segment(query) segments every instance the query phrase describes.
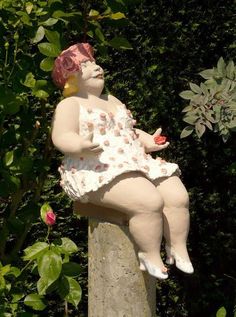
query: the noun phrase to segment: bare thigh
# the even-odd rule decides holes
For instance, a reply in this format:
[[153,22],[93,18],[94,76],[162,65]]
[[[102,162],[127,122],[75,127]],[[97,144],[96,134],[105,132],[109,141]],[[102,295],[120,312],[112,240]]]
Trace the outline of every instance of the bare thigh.
[[112,181],[95,192],[88,193],[90,203],[101,206],[112,208],[132,216],[138,213],[145,213],[158,211],[162,210],[163,206],[163,200],[160,193],[157,190],[154,184],[142,175],[142,173],[136,172],[128,172],[118,176]]
[[157,189],[161,195],[164,201],[165,207],[184,207],[188,208],[189,202],[189,198],[188,193],[185,187],[179,177],[175,175],[172,176],[167,178],[161,178],[159,179],[154,182],[156,186]]

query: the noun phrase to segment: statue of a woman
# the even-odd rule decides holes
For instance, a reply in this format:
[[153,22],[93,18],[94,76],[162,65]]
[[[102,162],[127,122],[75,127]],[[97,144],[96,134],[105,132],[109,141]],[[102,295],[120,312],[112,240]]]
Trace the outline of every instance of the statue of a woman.
[[[168,142],[162,145],[155,144],[154,137],[161,133],[159,128],[153,136],[134,127],[135,123],[131,113],[124,104],[112,95],[102,95],[104,84],[104,71],[94,60],[92,47],[87,43],[80,43],[70,47],[59,55],[55,62],[53,73],[53,79],[56,85],[62,89],[65,97],[57,106],[53,120],[52,139],[54,144],[65,156],[59,169],[61,176],[61,185],[67,194],[78,204],[92,204],[100,207],[101,218],[115,219],[124,214],[128,220],[129,230],[139,249],[138,256],[141,270],[146,270],[152,275],[160,279],[166,279],[168,274],[160,255],[160,249],[163,233],[166,241],[167,263],[171,264],[175,263],[177,268],[187,273],[193,273],[193,268],[188,255],[186,244],[189,228],[189,200],[187,191],[178,176],[179,172],[178,165],[164,161],[160,158],[155,159],[148,153],[161,150],[168,146]],[[103,210],[107,210],[106,214],[102,216]]]

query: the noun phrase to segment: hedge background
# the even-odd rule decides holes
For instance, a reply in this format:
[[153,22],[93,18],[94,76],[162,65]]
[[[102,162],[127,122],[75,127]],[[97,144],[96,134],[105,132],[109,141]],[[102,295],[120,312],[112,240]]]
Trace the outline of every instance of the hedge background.
[[[99,21],[105,41],[101,35],[87,38],[97,49],[97,61],[106,71],[106,89],[123,101],[133,112],[139,123],[139,127],[151,133],[160,125],[171,143],[168,149],[163,152],[162,156],[179,164],[182,171],[182,179],[189,191],[191,200],[191,228],[189,240],[190,253],[196,271],[194,275],[187,276],[172,268],[168,282],[157,282],[157,316],[187,316],[194,317],[201,316],[214,317],[219,308],[225,306],[228,316],[235,316],[236,296],[236,274],[235,270],[236,256],[235,240],[236,218],[236,186],[235,177],[236,173],[235,136],[233,134],[227,143],[223,143],[220,137],[213,133],[204,134],[200,141],[195,135],[183,140],[178,136],[184,127],[182,110],[185,103],[179,96],[180,92],[188,88],[188,81],[200,83],[199,71],[213,67],[221,55],[226,60],[236,60],[236,2],[227,0],[211,1],[192,0],[188,1],[107,1],[84,2],[82,7],[75,1],[63,1],[57,4],[66,12],[84,12],[85,7],[101,12],[109,6],[116,12],[120,11],[126,14],[127,19]],[[25,193],[14,214],[17,219],[24,223],[23,227],[13,221],[8,221],[8,229],[4,231],[4,221],[9,218],[9,208],[11,209],[15,188],[11,183],[6,191],[6,178],[4,173],[1,189],[1,209],[2,216],[0,237],[8,236],[5,251],[0,252],[0,258],[3,263],[21,264],[22,249],[44,235],[46,229],[39,223],[39,204],[45,201],[50,202],[58,217],[53,236],[58,237],[62,232],[76,242],[79,247],[79,254],[73,259],[83,265],[79,281],[83,289],[82,299],[77,312],[70,307],[72,315],[87,316],[87,297],[86,293],[87,279],[87,219],[78,219],[71,215],[71,204],[59,187],[57,169],[61,156],[48,145],[45,147],[50,119],[60,96],[51,83],[46,90],[49,95],[46,99],[38,98],[29,86],[24,99],[27,105],[24,111],[9,113],[1,120],[3,128],[11,132],[1,138],[1,171],[6,170],[6,153],[9,149],[16,150],[18,139],[13,136],[13,126],[19,124],[24,131],[18,132],[24,140],[29,140],[36,119],[40,120],[41,126],[37,135],[31,142],[39,156],[31,162],[37,169],[26,168],[27,178],[20,176],[21,184],[26,182]],[[50,82],[50,75],[39,70],[39,64],[43,57],[37,49],[37,45],[29,41],[39,26],[34,22],[33,27],[26,25],[27,33],[20,33],[22,53],[21,68],[14,70],[6,88],[17,93],[18,75],[22,80],[30,70],[38,79],[44,79]],[[49,28],[62,34],[61,44],[63,48],[83,39],[83,22],[77,20],[80,16],[68,17],[69,23],[61,21]],[[34,316],[59,316],[63,314],[63,306],[55,295],[49,295],[48,299],[49,303],[47,310]],[[110,40],[115,36],[127,37],[134,50],[120,50],[106,45],[105,40]],[[0,33],[1,55],[1,64],[4,64],[4,46],[6,39],[14,34],[14,28],[10,28],[11,24],[4,28],[1,23]],[[22,229],[25,233],[25,240],[15,254],[9,252],[21,235]],[[18,287],[26,289],[33,288],[34,278],[30,275],[24,282],[20,281]],[[33,316],[32,311],[21,304],[19,310],[22,316]],[[32,157],[28,149],[26,153],[20,148],[19,152]],[[19,10],[23,10],[24,2],[19,2]],[[4,77],[1,76],[1,93],[3,87]],[[30,219],[30,225],[26,225],[25,219]],[[9,41],[13,48],[12,37]],[[40,183],[42,188],[38,191]]]

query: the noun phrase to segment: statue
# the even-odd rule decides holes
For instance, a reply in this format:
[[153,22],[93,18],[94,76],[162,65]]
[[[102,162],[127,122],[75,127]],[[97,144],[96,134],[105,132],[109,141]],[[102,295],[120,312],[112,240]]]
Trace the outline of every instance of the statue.
[[[87,43],[80,43],[71,46],[60,54],[55,61],[52,76],[55,84],[63,90],[64,99],[57,105],[53,119],[52,132],[52,140],[56,148],[65,155],[59,170],[61,177],[61,185],[64,190],[74,202],[75,209],[85,205],[84,215],[91,216],[113,222],[128,221],[129,229],[132,236],[139,249],[138,257],[140,262],[140,269],[146,271],[157,278],[164,279],[168,278],[168,273],[160,255],[160,248],[163,235],[165,239],[165,247],[167,255],[166,263],[175,264],[177,268],[186,273],[193,273],[193,268],[187,250],[186,244],[189,228],[189,201],[188,194],[179,177],[180,172],[177,164],[167,162],[161,158],[153,159],[149,153],[167,148],[168,144],[161,136],[161,128],[152,135],[135,128],[135,121],[131,113],[121,101],[111,95],[103,95],[104,81],[104,73],[102,68],[96,64],[92,47]],[[95,211],[90,206],[96,206]]]

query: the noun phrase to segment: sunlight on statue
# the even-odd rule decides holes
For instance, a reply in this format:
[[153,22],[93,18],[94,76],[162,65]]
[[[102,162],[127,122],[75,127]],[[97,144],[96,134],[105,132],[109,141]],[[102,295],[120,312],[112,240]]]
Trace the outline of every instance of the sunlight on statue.
[[152,135],[135,128],[135,121],[131,113],[121,101],[111,95],[103,95],[104,81],[104,73],[102,68],[96,64],[93,54],[93,48],[87,43],[79,43],[70,47],[59,55],[55,62],[52,76],[56,85],[63,90],[64,99],[58,104],[53,118],[52,139],[56,148],[64,154],[64,158],[59,170],[61,177],[61,185],[64,190],[74,202],[74,208],[79,214],[119,224],[128,223],[130,232],[139,249],[138,256],[140,263],[140,269],[160,279],[166,279],[168,275],[167,269],[162,260],[160,253],[161,239],[164,235],[167,258],[166,264],[175,264],[177,268],[187,273],[193,273],[193,267],[188,255],[186,244],[189,228],[189,200],[187,191],[179,178],[180,172],[177,164],[167,162],[161,158],[153,159],[149,153],[162,150],[170,144],[162,138],[158,143],[158,136],[162,137],[160,128]]

